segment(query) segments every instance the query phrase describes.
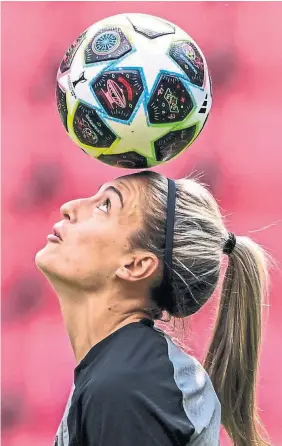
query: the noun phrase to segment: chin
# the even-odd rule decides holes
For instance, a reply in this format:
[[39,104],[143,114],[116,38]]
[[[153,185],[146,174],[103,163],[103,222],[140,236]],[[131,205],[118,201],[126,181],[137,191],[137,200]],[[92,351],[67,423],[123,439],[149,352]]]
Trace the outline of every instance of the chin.
[[37,253],[35,256],[35,263],[38,268],[39,269],[44,273],[48,274],[48,273],[52,274],[53,271],[54,273],[54,266],[56,262],[54,258],[54,253],[51,253],[48,249],[48,245],[47,245],[39,251]]
[[65,282],[65,284],[69,282],[69,271],[64,266],[64,258],[58,254],[58,252],[49,247],[48,243],[46,246],[36,253],[35,258],[35,263],[37,267],[44,275],[56,290],[57,285]]

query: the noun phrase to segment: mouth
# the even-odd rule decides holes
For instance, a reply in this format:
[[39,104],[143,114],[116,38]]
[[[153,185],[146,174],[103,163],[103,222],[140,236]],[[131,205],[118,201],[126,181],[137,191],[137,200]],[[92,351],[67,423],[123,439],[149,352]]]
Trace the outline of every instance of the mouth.
[[48,235],[47,238],[48,241],[58,243],[62,242],[63,240],[62,236],[59,230],[59,229],[54,226],[53,229],[53,233]]
[[62,241],[63,241],[62,237],[58,229],[54,227],[53,228],[53,235],[57,237]]

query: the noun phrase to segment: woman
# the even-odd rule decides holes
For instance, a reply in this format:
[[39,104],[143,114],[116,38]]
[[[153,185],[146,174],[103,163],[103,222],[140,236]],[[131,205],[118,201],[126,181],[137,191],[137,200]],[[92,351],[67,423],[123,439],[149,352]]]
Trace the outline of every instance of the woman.
[[[57,446],[183,446],[188,444],[200,446],[218,446],[221,421],[236,446],[267,445],[260,435],[258,429],[259,420],[255,406],[255,388],[261,332],[261,313],[267,273],[266,260],[262,249],[247,237],[236,237],[226,230],[216,202],[204,187],[190,179],[171,181],[154,172],[143,172],[120,178],[101,187],[96,196],[67,203],[61,207],[62,219],[53,229],[47,244],[36,256],[36,263],[52,284],[58,296],[66,326],[78,365],[75,370],[74,385],[56,439]],[[180,319],[193,314],[205,304],[217,287],[224,254],[229,256],[216,325],[203,368],[196,359],[180,350],[167,335],[154,327],[154,319],[160,319],[164,311]]]

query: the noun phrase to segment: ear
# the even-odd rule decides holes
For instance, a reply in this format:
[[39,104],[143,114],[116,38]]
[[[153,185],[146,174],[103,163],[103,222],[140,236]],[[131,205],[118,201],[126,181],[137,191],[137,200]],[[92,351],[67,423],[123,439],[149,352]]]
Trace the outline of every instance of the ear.
[[130,282],[134,282],[148,278],[153,277],[158,269],[159,265],[159,259],[153,253],[138,251],[139,252],[134,252],[131,256],[126,258],[123,265],[116,270],[116,274],[119,278]]

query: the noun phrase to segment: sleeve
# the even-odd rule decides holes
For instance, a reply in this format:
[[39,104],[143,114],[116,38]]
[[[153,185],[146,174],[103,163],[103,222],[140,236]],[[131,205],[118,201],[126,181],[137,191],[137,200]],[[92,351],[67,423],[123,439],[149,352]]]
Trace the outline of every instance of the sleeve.
[[164,409],[151,396],[143,393],[140,387],[136,388],[134,384],[129,381],[124,386],[116,385],[94,394],[90,392],[85,396],[82,411],[81,429],[82,435],[82,446],[186,446],[190,439],[190,434],[194,432],[188,425],[183,431],[183,426],[177,426],[179,420],[176,413],[165,413]]

